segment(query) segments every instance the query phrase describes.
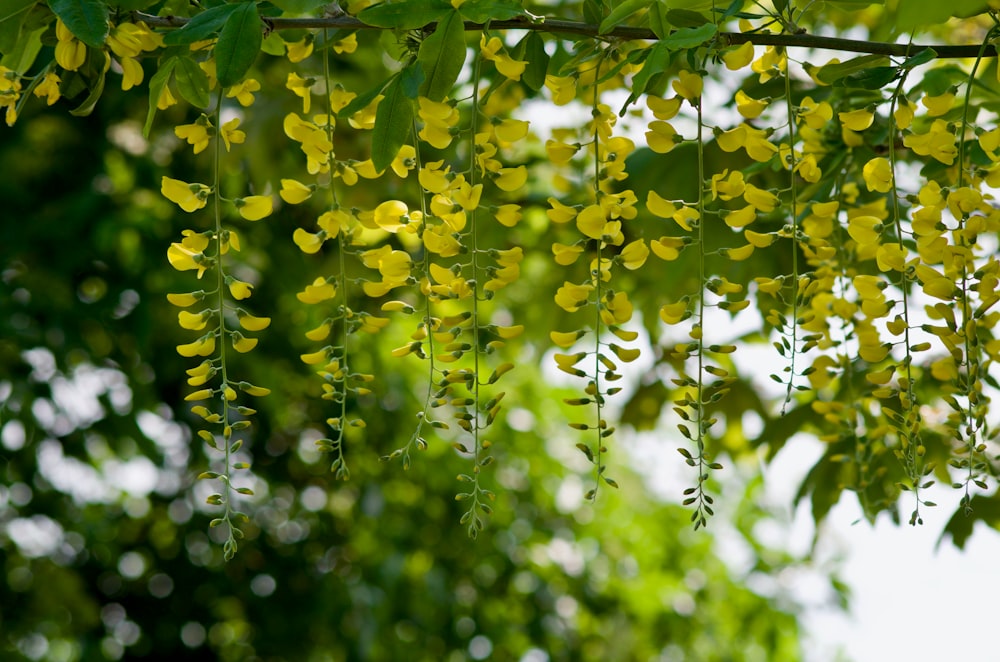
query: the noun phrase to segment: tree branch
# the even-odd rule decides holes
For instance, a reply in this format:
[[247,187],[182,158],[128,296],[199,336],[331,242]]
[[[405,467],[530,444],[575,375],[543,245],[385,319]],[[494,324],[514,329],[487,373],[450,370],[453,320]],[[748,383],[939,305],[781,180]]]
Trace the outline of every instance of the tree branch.
[[[756,45],[768,45],[792,48],[805,48],[904,57],[932,48],[938,58],[974,58],[981,54],[982,44],[966,45],[927,45],[890,43],[827,37],[804,34],[740,33],[725,32],[718,35],[718,40],[725,45],[736,45],[750,42]],[[544,19],[536,22],[525,17],[508,20],[489,22],[490,29],[507,30],[540,31],[605,39],[634,40],[659,40],[649,28],[621,26],[600,35],[597,25],[558,19]],[[271,30],[312,29],[324,28],[356,30],[372,30],[387,29],[366,24],[354,17],[346,15],[310,18],[264,18]],[[136,11],[136,17],[151,27],[170,28],[182,28],[190,19],[173,16],[156,16]],[[990,44],[982,52],[982,57],[997,57],[997,47]],[[485,25],[466,21],[465,26],[466,31],[481,31]],[[435,24],[430,24],[424,29],[431,29]]]

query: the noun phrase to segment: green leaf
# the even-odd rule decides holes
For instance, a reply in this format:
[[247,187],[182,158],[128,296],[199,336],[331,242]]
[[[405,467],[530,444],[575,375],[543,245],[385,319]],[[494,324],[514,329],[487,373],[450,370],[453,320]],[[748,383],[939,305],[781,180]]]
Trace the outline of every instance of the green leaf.
[[231,15],[222,29],[215,50],[217,80],[222,87],[230,87],[244,78],[260,51],[263,38],[262,27],[255,2],[245,2]]
[[177,83],[177,88],[181,96],[192,105],[199,108],[207,108],[210,103],[208,77],[193,59],[187,56],[178,57],[175,75],[175,79]]
[[194,16],[182,28],[167,33],[164,37],[164,42],[167,46],[188,44],[210,38],[221,30],[231,15],[241,8],[241,4],[224,4],[204,11]]
[[94,48],[101,48],[109,31],[109,14],[107,6],[98,0],[50,0],[49,5],[53,12],[59,17],[74,36],[84,43]]
[[831,84],[843,77],[860,72],[871,67],[884,66],[890,63],[886,56],[878,55],[864,55],[844,62],[828,64],[821,67],[817,73],[817,77],[822,83]]
[[326,5],[329,4],[329,0],[271,0],[272,4],[289,14],[306,14]]
[[650,29],[655,33],[658,38],[663,39],[670,33],[670,25],[666,17],[666,10],[661,3],[657,2],[651,5],[647,16]]
[[13,49],[0,60],[0,66],[4,66],[20,74],[24,74],[30,69],[42,47],[42,36],[47,31],[47,27],[43,26],[31,31],[22,31]]
[[421,86],[424,82],[424,73],[422,68],[413,63],[403,69],[399,72],[402,89],[405,95],[412,100],[416,100],[419,95]]
[[527,65],[521,79],[523,83],[533,90],[540,90],[544,84],[550,58],[544,47],[544,41],[537,32],[531,31],[518,43],[514,50],[515,59],[526,61]]
[[35,4],[36,0],[8,0],[0,9],[0,53],[7,54],[15,49],[23,25],[31,9]]
[[895,67],[889,66],[873,67],[842,77],[833,84],[838,87],[843,87],[873,90],[880,89],[884,87],[899,77],[901,70]]
[[338,112],[337,116],[342,119],[351,117],[355,113],[369,106],[394,78],[390,78],[364,94],[355,97],[352,101]]
[[666,19],[672,25],[679,28],[686,27],[698,27],[710,22],[704,15],[698,12],[684,9],[669,9],[666,13]]
[[672,56],[671,49],[664,39],[656,43],[646,51],[646,56],[641,70],[633,77],[632,92],[630,96],[631,100],[637,99],[645,90],[652,77],[664,71]]
[[442,0],[408,0],[403,2],[384,3],[365,9],[358,14],[357,18],[365,24],[383,28],[406,29],[417,29],[437,21],[453,10],[451,4]]
[[932,48],[928,47],[923,49],[916,54],[906,59],[900,66],[904,69],[911,69],[934,60],[937,56],[937,52]]
[[650,6],[651,4],[658,3],[658,0],[624,0],[613,8],[606,18],[601,22],[598,29],[600,35],[608,32],[634,14]]
[[384,170],[393,161],[412,130],[413,112],[412,100],[405,94],[402,75],[396,75],[384,90],[385,95],[377,109],[372,138],[372,161],[376,171]]
[[170,78],[177,63],[177,57],[171,57],[161,61],[159,69],[151,78],[149,84],[149,106],[146,119],[143,130],[144,137],[148,138],[151,130],[155,115],[158,109],[158,103],[164,87],[168,85]]
[[939,25],[944,23],[951,17],[967,17],[985,12],[988,8],[988,3],[983,0],[951,0],[947,1],[939,0],[907,0],[903,2],[899,2],[893,24],[897,34],[909,32],[919,27],[930,25]]
[[670,50],[688,50],[702,45],[714,38],[718,30],[717,26],[713,23],[706,23],[696,28],[688,27],[679,29],[672,33],[660,42],[666,45]]
[[425,80],[421,89],[421,94],[434,101],[441,101],[450,94],[451,90],[459,75],[466,58],[466,48],[464,24],[462,17],[456,10],[446,16],[437,26],[436,31],[421,43],[417,58],[423,70]]
[[467,0],[459,9],[462,16],[467,20],[477,23],[485,23],[489,20],[508,20],[527,14],[520,3],[514,0]]
[[[76,108],[70,111],[70,114],[79,117],[90,115],[102,95],[106,77],[106,69],[100,67],[95,79],[89,87],[89,93],[86,99]],[[97,54],[103,62],[104,59],[103,54]]]

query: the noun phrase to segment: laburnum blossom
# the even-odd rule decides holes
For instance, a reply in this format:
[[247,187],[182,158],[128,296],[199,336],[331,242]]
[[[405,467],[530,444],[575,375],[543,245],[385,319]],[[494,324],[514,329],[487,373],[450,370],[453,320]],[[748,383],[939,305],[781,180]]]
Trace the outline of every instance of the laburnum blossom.
[[679,111],[683,101],[682,97],[678,96],[666,99],[649,94],[646,98],[647,107],[652,111],[655,119],[664,121],[669,120],[676,116]]
[[405,284],[410,275],[412,263],[410,256],[407,252],[393,249],[389,245],[384,245],[379,248],[362,252],[360,256],[364,265],[369,268],[377,269],[382,277],[382,282],[364,282],[363,288],[367,296],[374,297],[382,296],[391,290]]
[[588,303],[590,292],[594,290],[594,286],[588,283],[579,285],[567,281],[557,291],[555,298],[555,302],[564,310],[571,313],[575,312]]
[[924,134],[911,134],[905,136],[903,142],[905,146],[911,149],[920,156],[930,156],[946,165],[952,165],[957,156],[956,137],[948,128],[947,122],[939,119],[933,122],[928,132]]
[[215,130],[209,119],[206,115],[202,114],[195,123],[177,126],[174,130],[176,136],[181,139],[186,140],[193,148],[194,154],[198,154],[208,147],[211,139],[215,134]]
[[647,125],[649,129],[645,134],[647,145],[652,151],[661,154],[665,154],[671,151],[681,140],[673,126],[668,121],[654,120]]
[[284,117],[283,126],[286,136],[299,143],[302,151],[307,156],[307,170],[311,175],[327,171],[333,148],[326,131],[315,124],[303,119],[295,113],[290,113]]
[[944,115],[951,109],[954,104],[956,97],[954,90],[950,90],[940,95],[932,96],[925,96],[919,101],[928,110],[927,115],[931,117],[938,117]]
[[798,117],[800,122],[813,129],[821,129],[823,125],[832,120],[833,114],[833,110],[831,105],[825,101],[817,103],[811,97],[807,96],[799,104]]
[[315,185],[308,186],[296,180],[295,179],[281,179],[281,188],[279,192],[280,197],[288,204],[300,204],[308,199],[316,189]]
[[232,144],[241,144],[245,142],[246,136],[244,131],[237,129],[242,121],[238,118],[233,118],[222,125],[220,129],[220,134],[223,140],[227,152],[230,151]]
[[481,35],[480,51],[483,58],[493,62],[499,72],[507,78],[519,82],[528,62],[515,60],[507,54],[499,37],[492,37],[488,39],[485,32]]
[[523,250],[520,246],[509,249],[496,251],[496,259],[498,267],[493,273],[492,278],[484,285],[484,289],[489,292],[494,292],[508,285],[516,280],[520,275],[520,264],[523,259]]
[[457,108],[453,105],[446,102],[436,102],[424,97],[418,97],[418,114],[424,125],[418,135],[420,139],[438,149],[443,149],[449,146],[457,131],[455,130],[460,118]]
[[743,195],[746,185],[742,171],[737,170],[730,173],[728,168],[721,173],[713,175],[711,179],[711,185],[712,199],[720,198],[727,201]]
[[297,298],[302,302],[308,304],[315,304],[333,298],[336,294],[336,285],[332,282],[328,282],[324,277],[317,277],[312,284],[306,286],[305,290],[296,294]]
[[893,114],[897,129],[906,130],[911,124],[914,117],[916,108],[914,104],[908,100],[904,95],[897,98],[897,104]]
[[303,78],[294,72],[290,72],[287,77],[286,88],[303,99],[303,113],[308,114],[311,108],[312,87],[315,83],[315,79],[311,78]]
[[332,47],[335,53],[340,54],[348,53],[349,54],[355,52],[358,46],[356,33],[353,33],[333,43]]
[[527,136],[529,129],[529,122],[525,120],[520,120],[509,118],[499,120],[495,118],[490,122],[496,139],[502,143],[507,144],[515,142],[523,139]]
[[408,215],[409,210],[406,204],[398,200],[389,200],[378,205],[374,211],[374,221],[381,228],[391,233],[396,233],[409,223]]
[[[50,71],[45,74],[41,83],[35,88],[34,93],[37,97],[46,99],[46,105],[51,106],[61,97],[60,87],[61,81],[60,77],[55,73]],[[0,81],[0,95],[3,91],[3,83]],[[3,72],[0,72],[1,77]]]
[[886,158],[881,157],[877,157],[868,161],[863,168],[863,177],[869,191],[874,191],[885,193],[891,189],[893,180],[893,174],[891,164]]
[[584,251],[584,247],[576,244],[570,245],[566,245],[559,243],[553,243],[551,249],[556,263],[563,266],[567,266],[574,263]]
[[273,210],[273,199],[269,196],[255,195],[237,199],[234,202],[240,215],[246,220],[257,221],[270,215]]
[[163,176],[161,182],[161,193],[169,200],[177,204],[186,212],[192,212],[202,208],[206,205],[208,196],[212,193],[211,187],[198,183],[189,183]]
[[522,165],[511,168],[502,168],[496,172],[494,183],[497,187],[506,192],[512,192],[524,186],[527,181],[528,173],[527,168]]
[[763,55],[758,59],[753,62],[751,67],[754,72],[759,74],[759,82],[763,84],[775,77],[783,75],[787,68],[787,56],[783,49],[776,48],[773,46],[767,46]]
[[521,207],[517,204],[504,204],[495,209],[494,216],[499,223],[506,227],[515,227],[522,218]]
[[235,98],[243,107],[247,107],[253,104],[255,99],[253,93],[260,90],[261,86],[259,82],[252,78],[247,78],[231,87],[226,94],[226,98]]
[[723,56],[723,61],[726,67],[731,71],[735,71],[750,65],[753,60],[755,54],[752,42],[746,42],[738,47],[727,51]]
[[199,279],[211,263],[210,259],[205,257],[204,251],[209,245],[209,237],[202,233],[197,233],[192,230],[184,230],[182,234],[184,238],[179,242],[172,243],[168,249],[167,256],[171,266],[179,271],[197,270]]
[[745,122],[732,129],[722,132],[716,136],[717,143],[722,150],[728,152],[734,152],[743,147],[750,158],[756,161],[763,162],[769,161],[778,151],[778,147],[769,142],[765,131],[749,126]]
[[85,63],[87,51],[86,45],[75,37],[61,19],[57,19],[56,26],[56,32],[57,42],[55,50],[55,58],[58,65],[68,71],[76,71]]
[[312,34],[308,34],[300,40],[293,42],[285,42],[286,51],[286,55],[290,62],[294,63],[298,63],[308,58],[313,53],[314,47],[314,38]]
[[672,325],[677,324],[691,316],[687,302],[683,300],[677,302],[661,306],[659,313],[660,318],[667,324]]
[[545,78],[545,86],[551,92],[554,104],[558,106],[565,105],[571,102],[576,97],[577,81],[576,77],[563,77],[547,74]]
[[844,128],[854,132],[866,130],[872,125],[874,119],[874,115],[869,109],[860,109],[852,111],[840,112],[838,116]]
[[677,94],[690,102],[694,103],[701,96],[703,88],[703,80],[699,74],[690,72],[682,69],[678,74],[678,78],[672,82],[672,86]]
[[15,122],[17,117],[16,108],[17,103],[20,97],[21,84],[18,76],[16,72],[4,66],[0,66],[0,108],[6,107],[6,123],[11,127]]
[[191,343],[179,345],[176,348],[178,353],[182,356],[189,358],[200,356],[204,357],[212,355],[215,350],[215,335],[214,332],[202,337]]
[[770,103],[766,100],[759,100],[749,96],[742,90],[738,90],[735,96],[735,100],[738,113],[746,119],[754,119],[760,116]]
[[624,246],[619,256],[619,258],[627,270],[635,270],[641,267],[645,262],[650,252],[649,248],[647,247],[644,239],[637,239]]

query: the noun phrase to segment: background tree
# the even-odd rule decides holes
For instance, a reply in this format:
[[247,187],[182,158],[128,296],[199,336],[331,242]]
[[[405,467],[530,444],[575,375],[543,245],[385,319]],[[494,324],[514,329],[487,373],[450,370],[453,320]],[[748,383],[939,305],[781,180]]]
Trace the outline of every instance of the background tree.
[[[539,6],[483,1],[349,4],[344,11],[314,3],[24,2],[0,13],[0,99],[11,127],[3,140],[3,317],[4,560],[12,601],[4,600],[3,627],[11,654],[62,659],[168,654],[185,646],[225,657],[392,659],[415,654],[519,657],[534,646],[554,658],[648,657],[671,645],[700,659],[794,655],[793,606],[749,592],[710,556],[711,538],[679,528],[709,522],[719,469],[774,456],[796,431],[818,434],[830,448],[799,490],[819,522],[845,491],[855,492],[869,517],[895,512],[901,492],[914,524],[932,507],[919,493],[934,480],[954,483],[960,497],[948,530],[961,544],[977,519],[995,520],[990,402],[996,291],[994,181],[995,15],[989,3],[708,3],[679,10],[656,2]],[[616,449],[615,428],[681,430],[663,442],[692,467],[685,512],[649,503]],[[736,508],[733,521],[756,551],[758,572],[795,561],[753,543],[754,509]],[[771,388],[748,357],[756,345],[773,347]],[[880,43],[832,41],[816,33],[863,27]],[[912,31],[942,43],[927,49],[899,37]],[[864,53],[844,62],[827,61],[833,47]]]

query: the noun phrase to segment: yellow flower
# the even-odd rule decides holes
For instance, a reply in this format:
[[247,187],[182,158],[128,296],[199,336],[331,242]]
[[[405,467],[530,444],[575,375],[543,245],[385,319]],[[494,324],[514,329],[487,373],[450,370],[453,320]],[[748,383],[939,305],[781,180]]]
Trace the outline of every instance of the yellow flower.
[[61,78],[53,72],[48,72],[45,76],[40,84],[35,88],[34,93],[39,98],[45,97],[47,106],[53,105],[61,96],[60,88]]
[[202,234],[195,233],[191,230],[183,230],[184,238],[180,243],[172,243],[168,250],[168,260],[173,267],[179,271],[190,270],[198,270],[198,277],[200,278],[210,262],[204,256],[203,252],[209,243],[208,237]]
[[894,112],[894,118],[898,129],[903,130],[908,129],[914,117],[914,111],[915,107],[909,100],[904,97],[899,97],[898,101],[898,105]]
[[83,65],[86,59],[87,51],[86,45],[77,39],[61,20],[57,18],[56,29],[57,42],[55,50],[55,58],[58,65],[68,71],[76,71]]
[[392,200],[381,203],[374,211],[374,219],[376,224],[383,229],[391,233],[396,233],[401,228],[407,225],[408,221],[406,217],[409,211],[406,204],[398,200]]
[[713,200],[718,197],[726,201],[731,200],[736,197],[743,195],[746,186],[742,172],[738,170],[731,173],[727,169],[722,172],[712,176],[711,183],[712,196]]
[[191,184],[164,176],[161,181],[161,194],[169,200],[175,203],[188,213],[202,208],[206,205],[208,196],[212,190],[203,184],[195,183]]
[[678,96],[673,97],[670,99],[666,99],[652,95],[648,95],[646,99],[647,107],[653,112],[654,116],[657,120],[669,120],[676,116],[679,111],[682,104],[682,98]]
[[204,294],[203,290],[198,292],[190,293],[171,293],[167,294],[168,301],[175,306],[180,307],[188,307],[200,301],[204,298]]
[[286,88],[303,99],[303,114],[309,113],[311,106],[311,89],[316,80],[309,78],[305,79],[292,72],[287,75]]
[[144,76],[144,71],[140,62],[134,58],[126,57],[121,59],[120,63],[123,73],[123,77],[121,89],[125,92],[142,83]]
[[870,160],[863,166],[863,177],[869,191],[874,191],[885,193],[892,188],[893,174],[890,162],[886,158],[878,157]]
[[514,204],[506,204],[498,207],[495,212],[494,216],[498,222],[506,227],[515,227],[522,217],[520,205]]
[[589,284],[576,285],[567,281],[563,286],[559,288],[555,296],[555,303],[566,311],[572,313],[578,310],[588,302],[590,292],[593,290],[593,286]]
[[850,219],[848,225],[848,232],[851,237],[862,246],[867,245],[877,244],[881,236],[882,227],[881,223],[877,217],[868,215],[860,215]]
[[697,209],[693,207],[684,206],[676,211],[671,218],[683,229],[689,232],[693,230],[693,224],[696,224],[700,219],[700,215]]
[[314,49],[314,40],[312,34],[310,34],[295,42],[285,42],[286,50],[286,54],[290,62],[295,63],[301,62],[310,56]]
[[566,245],[559,243],[552,244],[552,251],[554,255],[555,262],[563,266],[567,266],[575,263],[579,256],[583,253],[584,249],[582,246],[574,245]]
[[481,54],[484,59],[492,61],[500,73],[511,80],[519,81],[521,76],[526,68],[527,62],[513,60],[503,49],[502,41],[497,37],[492,37],[488,41],[484,32],[480,44]]
[[290,204],[300,204],[309,198],[315,189],[315,186],[307,186],[293,179],[281,179],[281,183],[282,187],[279,193],[280,197],[286,202]]
[[874,114],[865,108],[852,111],[846,112],[840,112],[838,116],[843,126],[850,131],[862,131],[868,128],[872,125],[874,118]]
[[676,131],[670,123],[665,121],[655,120],[648,125],[649,130],[645,134],[648,147],[653,151],[660,154],[665,154],[671,151],[679,141]]
[[551,209],[547,210],[546,214],[551,221],[555,223],[564,223],[574,219],[578,213],[575,208],[565,205],[555,198],[551,197],[547,200],[551,206]]
[[184,371],[189,375],[188,384],[192,386],[201,386],[211,379],[215,375],[216,371],[211,360],[206,360],[197,366]]
[[768,105],[767,101],[754,99],[741,90],[737,90],[735,100],[737,105],[737,109],[740,115],[747,119],[755,119],[761,115]]
[[205,357],[214,353],[215,347],[215,337],[214,333],[210,333],[191,343],[180,345],[176,348],[180,355],[189,358],[196,356],[201,356]]
[[723,56],[723,60],[728,70],[735,71],[750,65],[754,57],[754,48],[751,42],[746,42],[737,48],[728,50]]
[[757,187],[752,184],[746,184],[744,195],[744,200],[758,211],[768,213],[774,210],[780,201],[777,196],[769,191]]
[[601,239],[604,235],[604,231],[607,220],[604,209],[599,205],[590,205],[582,210],[576,217],[576,224],[579,231],[590,238],[597,239]]
[[739,125],[718,135],[716,139],[719,146],[723,151],[733,152],[743,147],[749,156],[756,161],[767,162],[779,149],[766,139],[767,135],[765,131],[751,127],[744,123]]
[[574,77],[563,77],[547,74],[545,78],[545,85],[551,93],[553,98],[553,103],[558,106],[569,104],[576,97],[577,79]]
[[946,165],[952,165],[957,155],[957,148],[955,144],[955,135],[948,130],[947,123],[939,119],[934,121],[927,134],[912,134],[905,136],[903,142],[905,146],[911,149],[917,154],[923,156],[930,156]]
[[293,241],[305,254],[314,254],[319,251],[323,244],[325,237],[323,234],[313,234],[301,228],[297,228],[293,233]]
[[650,190],[647,197],[646,208],[654,215],[661,218],[672,218],[677,210],[676,206],[670,201],[663,198],[653,190]]
[[227,98],[235,98],[243,107],[247,107],[253,104],[255,99],[253,93],[260,90],[261,86],[259,82],[252,78],[247,78],[231,87],[226,94]]
[[545,148],[550,161],[557,165],[564,165],[569,162],[580,148],[580,144],[567,144],[554,140],[550,139],[546,141]]
[[271,324],[271,318],[267,317],[259,317],[251,315],[242,310],[238,310],[237,313],[240,325],[246,330],[251,331],[260,331],[265,329]]
[[626,269],[635,270],[641,267],[645,262],[650,252],[643,239],[638,239],[629,243],[623,248],[619,257]]
[[671,325],[676,324],[690,317],[687,301],[680,301],[675,303],[662,305],[659,312],[660,318],[667,324]]
[[215,130],[206,116],[202,115],[195,123],[175,127],[174,132],[177,137],[186,141],[193,146],[193,153],[197,154],[203,151],[208,145]]
[[297,298],[302,302],[308,304],[314,304],[332,298],[336,295],[336,288],[334,283],[328,282],[322,277],[317,277],[312,284],[307,286],[303,292],[297,293]]
[[418,97],[418,114],[424,125],[418,135],[420,139],[438,149],[443,149],[449,146],[455,134],[455,128],[460,118],[457,108],[447,102],[436,102],[423,97]]
[[685,245],[683,238],[663,236],[657,240],[650,243],[650,247],[653,253],[659,258],[665,261],[672,261],[678,258]]
[[696,73],[692,73],[682,69],[678,74],[678,79],[672,82],[672,87],[678,95],[692,102],[700,98],[703,88],[703,82],[701,76]]
[[529,122],[524,120],[508,119],[502,120],[493,127],[496,135],[499,140],[505,143],[512,143],[523,139],[527,136],[529,128]]
[[243,131],[238,129],[240,122],[240,118],[235,118],[222,125],[220,132],[223,139],[226,150],[230,152],[231,144],[241,144],[245,142],[246,135]]
[[344,38],[339,40],[332,45],[334,52],[338,54],[342,54],[346,53],[349,54],[355,52],[358,46],[357,41],[356,33],[352,33]]
[[795,171],[806,181],[812,183],[816,183],[822,178],[822,171],[819,167],[816,158],[815,154],[808,154],[796,162]]
[[809,128],[816,129],[820,129],[833,118],[833,110],[829,103],[825,102],[816,103],[811,97],[807,96],[800,102],[798,116],[800,122],[804,122]]
[[566,332],[550,331],[550,338],[554,344],[564,349],[568,349],[587,332],[583,330],[571,332]]
[[190,330],[200,330],[205,328],[211,311],[203,311],[199,313],[191,313],[187,311],[180,311],[178,315],[178,323],[182,328]]
[[928,110],[928,116],[933,117],[938,117],[944,115],[953,107],[956,96],[954,92],[950,91],[943,94],[935,96],[924,96],[921,100],[921,104],[925,106]]
[[[258,343],[258,339],[246,337],[237,331],[233,331],[231,334],[232,347],[239,353],[246,353],[252,350]],[[227,399],[231,400],[235,399],[235,392],[233,392],[233,397],[229,398],[227,394]]]
[[235,278],[231,276],[227,276],[225,280],[230,292],[234,299],[239,300],[243,300],[250,297],[252,293],[253,285]]
[[723,218],[724,222],[730,227],[735,228],[740,228],[750,224],[756,220],[756,208],[752,205],[748,205],[741,209],[727,213]]
[[512,192],[522,187],[526,183],[528,174],[526,167],[522,165],[512,168],[501,168],[494,179],[496,186],[502,190],[508,192]]
[[273,199],[269,196],[256,195],[236,199],[234,202],[240,215],[245,219],[251,221],[257,221],[270,215],[273,210]]

